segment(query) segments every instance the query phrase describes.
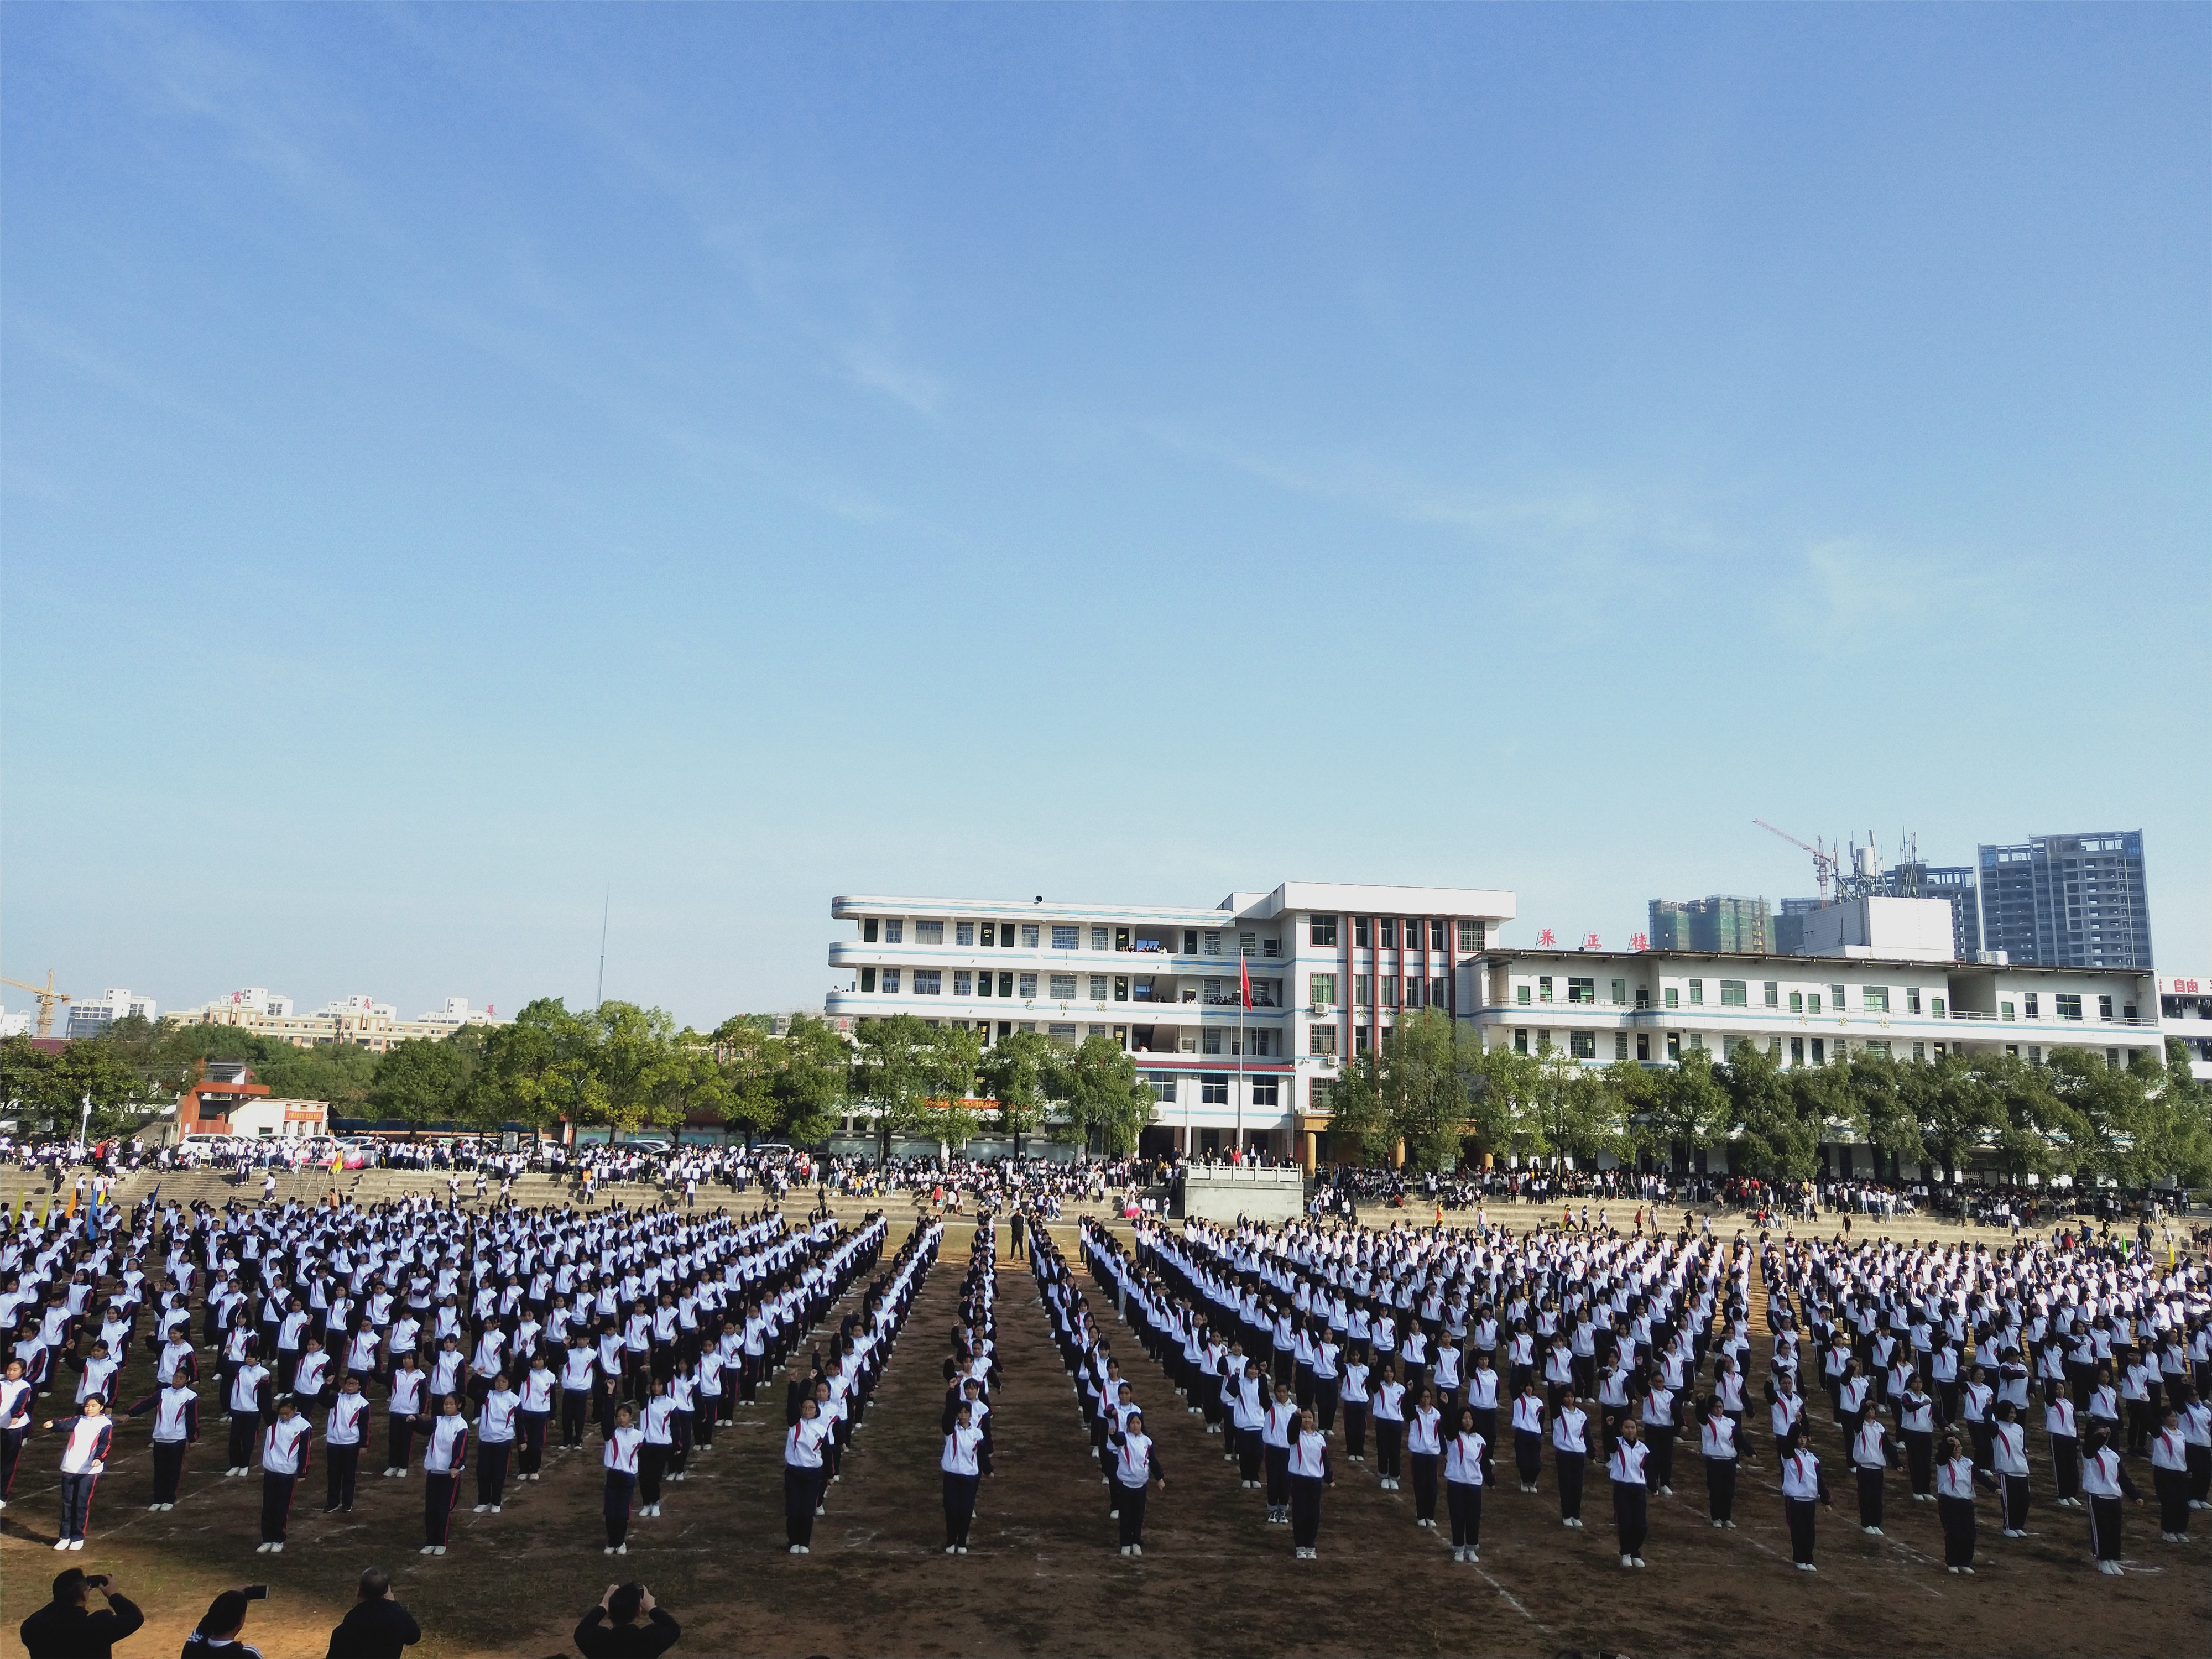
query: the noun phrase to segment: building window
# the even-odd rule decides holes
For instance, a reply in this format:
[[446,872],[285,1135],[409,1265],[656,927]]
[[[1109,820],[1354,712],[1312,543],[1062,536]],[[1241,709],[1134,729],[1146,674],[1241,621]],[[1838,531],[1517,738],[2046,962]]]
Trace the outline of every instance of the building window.
[[903,942],[903,919],[886,919],[884,925],[884,942],[888,944],[899,944]]
[[1187,957],[1194,957],[1199,953],[1198,933],[1195,929],[1187,929],[1182,932],[1181,954]]
[[1113,1000],[1127,1002],[1129,999],[1129,978],[1126,975],[1115,975],[1113,979]]
[[1444,1006],[1448,1002],[1448,981],[1445,976],[1437,976],[1431,980],[1430,1000],[1432,1006]]
[[882,989],[887,994],[898,994],[901,988],[902,970],[894,968],[883,969],[881,977]]
[[1524,982],[1516,988],[1516,1006],[1527,1006],[1531,1005],[1531,988]]
[[1816,1037],[1810,1040],[1810,1063],[1816,1066],[1825,1064],[1825,1047],[1824,1039]]
[[1616,1061],[1626,1061],[1629,1057],[1629,1040],[1627,1032],[1620,1031],[1614,1034],[1613,1057]]
[[1789,995],[1789,1009],[1794,1013],[1802,1013],[1804,1010],[1804,997],[1801,992],[1792,991]]
[[1109,930],[1107,927],[1094,925],[1091,929],[1091,939],[1090,948],[1095,951],[1105,951],[1110,949]]
[[914,973],[914,994],[919,995],[936,995],[941,994],[941,974],[940,970],[916,969]]
[[1251,1104],[1255,1107],[1278,1107],[1279,1101],[1279,1080],[1273,1077],[1255,1078],[1251,1083]]
[[1579,1060],[1595,1060],[1596,1053],[1595,1032],[1577,1030],[1570,1033],[1570,1051],[1571,1057]]
[[1049,993],[1052,1000],[1063,1002],[1073,1000],[1077,994],[1077,976],[1073,974],[1054,974],[1049,976]]
[[[1014,975],[1003,972],[998,975],[998,995],[1001,997],[1012,997],[1014,993]],[[1035,975],[1024,975],[1034,993]]]
[[1404,981],[1404,1006],[1408,1008],[1417,1008],[1422,1006],[1422,994],[1425,981],[1420,977],[1407,975]]
[[987,947],[995,947],[997,941],[997,926],[990,921],[981,924],[981,945]]
[[1806,994],[1806,1008],[1808,1014],[1818,1015],[1822,1012],[1822,995],[1818,993],[1810,993]]
[[1046,1027],[1046,1032],[1048,1041],[1070,1046],[1075,1044],[1077,1038],[1077,1026],[1073,1023],[1048,1023]]
[[[954,995],[964,997],[971,995],[971,973],[957,969],[954,974]],[[988,976],[985,975],[985,981],[988,984]]]
[[1371,976],[1365,975],[1353,975],[1352,981],[1354,1006],[1365,1007],[1371,1005]]
[[941,945],[944,940],[945,923],[941,921],[917,921],[915,924],[915,943],[920,944]]
[[1917,1041],[1912,1043],[1913,1053],[1912,1057],[1915,1061],[1923,1061],[1925,1058],[1925,1046],[1923,1042]]
[[1222,1030],[1218,1027],[1208,1027],[1202,1030],[1200,1038],[1200,1050],[1206,1054],[1218,1054],[1224,1052]]
[[1395,948],[1397,944],[1397,921],[1395,917],[1383,917],[1378,919],[1379,938],[1380,945],[1383,948]]
[[1334,948],[1338,941],[1338,918],[1334,916],[1316,916],[1310,920],[1310,942],[1313,946]]
[[[1037,994],[1038,975],[1033,971],[1018,974],[1018,979],[1019,996],[1026,1000],[1033,1000]],[[1001,988],[1003,995],[1006,976],[1001,975]]]
[[1915,1014],[1922,1013],[1922,994],[1920,988],[1913,987],[1907,988],[1907,1012]]
[[1310,1048],[1312,1054],[1318,1056],[1334,1056],[1339,1053],[1340,1030],[1334,1024],[1317,1024],[1310,1027]]
[[1640,1032],[1636,1035],[1636,1059],[1639,1061],[1648,1062],[1650,1058],[1650,1036],[1649,1033]]
[[2038,994],[2026,994],[2023,998],[2025,1018],[2032,1020],[2039,1018],[2039,998]]
[[879,921],[878,918],[870,917],[863,920],[862,927],[862,936],[864,942],[874,943],[878,941],[879,931]]
[[2056,1017],[2062,1020],[2080,1020],[2082,1017],[2081,995],[2068,994],[2055,994],[2054,998]]
[[1805,1050],[1804,1039],[1801,1037],[1793,1037],[1790,1041],[1790,1064],[1794,1066],[1803,1066],[1805,1058]]
[[1379,1005],[1383,1007],[1396,1007],[1398,1001],[1398,976],[1392,975],[1378,975]]
[[1677,1032],[1671,1032],[1667,1035],[1667,1057],[1668,1060],[1679,1062],[1681,1054],[1681,1045],[1680,1034]]
[[1698,978],[1692,978],[1687,981],[1689,1005],[1692,1006],[1704,1006],[1704,981]]
[[1204,933],[1203,954],[1211,957],[1218,957],[1221,953],[1221,934],[1217,931],[1208,931]]
[[1940,997],[1931,999],[1931,1010],[1933,1017],[1940,1019],[1946,1017],[1946,999]]
[[1088,1000],[1097,1002],[1104,1002],[1109,995],[1108,975],[1093,974],[1088,976]]
[[860,988],[862,992],[872,994],[877,990],[877,969],[873,967],[865,967],[860,969]]
[[1778,1007],[1778,982],[1766,981],[1764,984],[1764,1006],[1771,1009]]
[[1864,1045],[1869,1050],[1877,1053],[1885,1057],[1889,1057],[1892,1053],[1892,1044],[1887,1039],[1869,1039]]
[[2028,1058],[2031,1065],[2041,1066],[2043,1059],[2041,1045],[2030,1045],[2028,1050]]
[[1364,1024],[1356,1024],[1353,1028],[1353,1042],[1355,1056],[1369,1054],[1370,1048],[1370,1031],[1369,1027]]
[[1700,1030],[1689,1033],[1689,1045],[1693,1050],[1703,1051],[1705,1048],[1704,1035]]
[[1567,1000],[1570,1005],[1595,1003],[1595,978],[1569,977],[1567,981]]
[[1890,1010],[1889,988],[1885,987],[1863,986],[1863,1012],[1887,1013]]
[[1073,951],[1079,948],[1079,928],[1073,925],[1054,924],[1052,928],[1052,948],[1060,951]]
[[1663,1000],[1663,1006],[1668,1009],[1677,1008],[1680,1005],[1680,992],[1678,988],[1668,987],[1664,988]]
[[1769,1036],[1767,1043],[1767,1054],[1770,1060],[1778,1064],[1780,1057],[1780,1039],[1777,1036]]
[[1720,981],[1720,1004],[1725,1007],[1747,1007],[1747,981],[1724,980]]
[[1627,1000],[1626,981],[1616,978],[1610,981],[1610,1001],[1617,1006],[1625,1004]]
[[975,924],[971,921],[956,922],[956,945],[959,946],[973,946],[975,942]]
[[1367,948],[1371,945],[1370,919],[1365,916],[1358,916],[1353,919],[1353,944],[1356,948]]
[[1485,948],[1486,923],[1480,920],[1462,920],[1456,923],[1458,949],[1462,951],[1479,951]]
[[1516,1028],[1513,1033],[1513,1045],[1515,1053],[1526,1055],[1528,1052],[1528,1033],[1526,1029]]
[[1553,977],[1549,975],[1540,975],[1537,982],[1539,999],[1541,1003],[1549,1004],[1553,1000]]
[[1334,974],[1314,974],[1310,975],[1310,1002],[1312,1006],[1321,1008],[1331,1007],[1336,1003],[1337,976]]
[[2113,1018],[2113,999],[2109,995],[2101,995],[2098,998],[2100,1020],[2110,1021]]
[[1200,1104],[1204,1105],[1226,1105],[1230,1103],[1230,1081],[1227,1073],[1200,1073]]
[[1846,988],[1839,984],[1829,986],[1832,1006],[1835,1012],[1842,1015],[1846,1010]]
[[1430,947],[1433,951],[1443,952],[1445,948],[1445,924],[1442,920],[1431,919],[1429,922]]

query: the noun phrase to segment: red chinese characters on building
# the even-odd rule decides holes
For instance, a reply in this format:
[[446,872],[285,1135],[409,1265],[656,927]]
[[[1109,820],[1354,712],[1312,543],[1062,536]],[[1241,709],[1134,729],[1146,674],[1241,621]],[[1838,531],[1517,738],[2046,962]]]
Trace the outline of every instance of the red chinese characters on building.
[[1553,947],[1556,943],[1554,932],[1547,927],[1540,933],[1538,943],[1540,946],[1547,948]]
[[1594,932],[1585,935],[1583,943],[1583,948],[1591,950],[1601,949],[1600,936]]
[[1633,933],[1630,937],[1630,949],[1638,952],[1648,949],[1648,935],[1643,933]]

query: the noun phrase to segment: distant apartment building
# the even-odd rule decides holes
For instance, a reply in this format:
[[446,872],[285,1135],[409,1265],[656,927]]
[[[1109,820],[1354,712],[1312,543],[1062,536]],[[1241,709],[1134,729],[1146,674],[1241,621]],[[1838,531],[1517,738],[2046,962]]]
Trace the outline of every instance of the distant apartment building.
[[1982,945],[1986,950],[2006,951],[2011,962],[2051,966],[2120,969],[2149,972],[2153,963],[2142,831],[2114,831],[2037,836],[2015,846],[1980,845],[1978,854]]
[[443,1039],[467,1026],[502,1024],[494,1008],[475,1009],[465,998],[447,998],[442,1007],[410,1020],[399,1020],[396,1006],[359,994],[334,1001],[307,1014],[295,1014],[292,998],[252,987],[195,1008],[171,1013],[173,1023],[231,1025],[299,1047],[352,1044],[381,1053],[398,1042],[411,1039]]
[[1771,919],[1766,899],[1716,895],[1701,899],[1685,901],[1651,900],[1649,903],[1649,944],[1650,949],[1751,953],[1765,953],[1773,948]]
[[77,1000],[70,1003],[65,1036],[71,1040],[98,1036],[122,1018],[135,1017],[151,1022],[159,1018],[157,1006],[153,999],[124,989],[110,988],[96,999]]

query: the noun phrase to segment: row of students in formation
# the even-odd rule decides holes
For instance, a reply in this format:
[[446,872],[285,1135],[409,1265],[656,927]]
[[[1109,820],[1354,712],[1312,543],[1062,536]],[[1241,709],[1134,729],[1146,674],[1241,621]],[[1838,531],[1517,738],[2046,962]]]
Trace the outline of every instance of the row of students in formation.
[[[827,1487],[842,1478],[842,1457],[864,1419],[869,1397],[896,1345],[896,1337],[940,1249],[944,1225],[933,1220],[917,1225],[901,1247],[887,1272],[871,1288],[863,1311],[846,1319],[838,1346],[848,1352],[864,1332],[869,1341],[864,1389],[836,1354],[825,1362],[817,1352],[805,1375],[794,1370],[787,1383],[782,1459],[787,1550],[791,1554],[810,1554],[815,1518],[827,1512]],[[626,1553],[627,1494],[618,1492],[611,1462],[606,1512],[610,1552]]]
[[942,1444],[939,1458],[945,1528],[945,1554],[967,1555],[981,1480],[994,1474],[991,1393],[998,1384],[995,1314],[995,1232],[988,1222],[975,1230],[968,1272],[963,1284],[960,1318],[951,1332],[951,1352],[944,1363],[945,1393],[939,1419]]
[[[1307,1403],[1294,1404],[1289,1379],[1306,1380],[1298,1330],[1270,1338],[1267,1318],[1245,1319],[1230,1277],[1237,1267],[1206,1228],[1139,1226],[1136,1252],[1124,1251],[1104,1229],[1085,1224],[1084,1246],[1099,1284],[1127,1307],[1139,1334],[1213,1431],[1231,1432],[1247,1486],[1266,1468],[1270,1521],[1288,1519],[1288,1485],[1281,1471],[1300,1413],[1311,1410],[1324,1437],[1342,1407],[1348,1457],[1364,1462],[1366,1431],[1375,1430],[1379,1484],[1396,1490],[1411,1462],[1417,1524],[1434,1527],[1440,1472],[1453,1522],[1455,1557],[1467,1560],[1479,1543],[1480,1485],[1488,1481],[1498,1413],[1491,1354],[1480,1349],[1463,1371],[1447,1328],[1431,1372],[1411,1368],[1412,1385],[1399,1378],[1395,1361],[1318,1334],[1318,1374]],[[1704,1464],[1712,1525],[1732,1528],[1736,1467],[1749,1453],[1741,1369],[1735,1352],[1715,1355],[1715,1390],[1699,1401],[1687,1395],[1692,1370],[1662,1322],[1649,1343],[1615,1351],[1592,1411],[1577,1397],[1568,1366],[1542,1380],[1525,1366],[1509,1407],[1519,1487],[1534,1492],[1547,1441],[1556,1465],[1563,1525],[1579,1528],[1583,1473],[1593,1456],[1608,1469],[1625,1565],[1640,1562],[1649,1491],[1672,1496],[1677,1443],[1694,1440]],[[1914,1499],[1936,1504],[1951,1570],[1972,1570],[1978,1479],[1996,1488],[2005,1537],[2023,1537],[2028,1483],[2018,1414],[2002,1402],[1990,1420],[1995,1469],[1978,1471],[1970,1436],[1954,1428],[1938,1435],[1916,1379],[1890,1401],[1899,1429],[1893,1435],[1866,1410],[1848,1419],[1846,1446],[1861,1495],[1862,1528],[1880,1533],[1883,1473],[1902,1462],[1911,1469]],[[1769,1393],[1772,1433],[1785,1455],[1785,1508],[1796,1565],[1811,1570],[1814,1510],[1829,1498],[1797,1395],[1785,1370]],[[2090,1545],[2101,1572],[2117,1571],[2121,1532],[2118,1502],[2135,1489],[2104,1431],[2084,1455],[2060,1445],[2060,1463],[2100,1488]],[[2157,1445],[2162,1537],[2185,1540],[2189,1504],[2186,1410],[2193,1385],[2182,1383]],[[1244,1354],[1244,1335],[1255,1327],[1262,1357]],[[1227,1326],[1226,1340],[1210,1325],[1207,1301]],[[1451,1482],[1445,1462],[1481,1477]]]
[[[824,1224],[794,1233],[775,1214],[746,1218],[517,1212],[462,1218],[434,1212],[300,1208],[246,1215],[148,1206],[96,1241],[16,1225],[0,1245],[9,1296],[53,1310],[39,1331],[40,1355],[80,1349],[93,1297],[114,1276],[105,1329],[124,1334],[90,1344],[73,1418],[47,1419],[70,1437],[62,1449],[63,1516],[57,1547],[82,1547],[99,1478],[116,1451],[110,1349],[125,1353],[149,1294],[158,1298],[154,1389],[122,1415],[150,1418],[151,1510],[171,1510],[181,1498],[188,1450],[199,1441],[204,1406],[221,1413],[228,1475],[263,1479],[261,1550],[281,1552],[318,1433],[325,1443],[325,1513],[349,1511],[377,1429],[371,1383],[383,1389],[384,1475],[404,1479],[420,1443],[425,1477],[423,1552],[443,1554],[470,1456],[476,1457],[477,1512],[501,1513],[509,1476],[537,1481],[558,1414],[562,1449],[580,1448],[586,1417],[596,1414],[605,1434],[634,1376],[643,1395],[629,1414],[641,1446],[639,1475],[656,1510],[663,1477],[683,1480],[687,1459],[731,1413],[725,1376],[753,1374],[799,1335],[878,1257],[888,1225],[879,1214],[848,1232]],[[368,1345],[389,1360],[333,1367],[315,1332],[281,1328],[279,1363],[264,1364],[260,1334],[244,1328],[242,1285],[271,1298],[305,1276],[330,1306],[366,1294],[359,1322],[389,1316],[391,1333]],[[648,1342],[641,1362],[590,1346],[578,1322],[552,1341],[565,1287],[598,1283],[605,1292],[682,1297],[682,1313],[664,1356]],[[0,1507],[21,1463],[39,1390],[31,1360],[15,1353],[0,1376]],[[464,1364],[457,1333],[441,1335],[427,1365],[403,1332],[422,1307],[451,1309],[472,1284],[477,1357]],[[191,1329],[191,1291],[204,1273],[214,1284],[214,1398],[207,1401]],[[159,1261],[166,1285],[154,1284],[146,1261]],[[744,1320],[720,1310],[743,1302]]]

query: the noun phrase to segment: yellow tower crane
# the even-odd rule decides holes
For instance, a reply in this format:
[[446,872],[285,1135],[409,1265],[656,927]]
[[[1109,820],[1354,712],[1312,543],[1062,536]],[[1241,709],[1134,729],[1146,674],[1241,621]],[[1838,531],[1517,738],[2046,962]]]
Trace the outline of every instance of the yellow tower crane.
[[50,969],[44,986],[0,976],[0,982],[32,992],[37,999],[39,1009],[36,1025],[38,1036],[43,1040],[52,1036],[56,1004],[69,1004],[73,1000],[70,994],[56,991],[53,987],[53,971]]

